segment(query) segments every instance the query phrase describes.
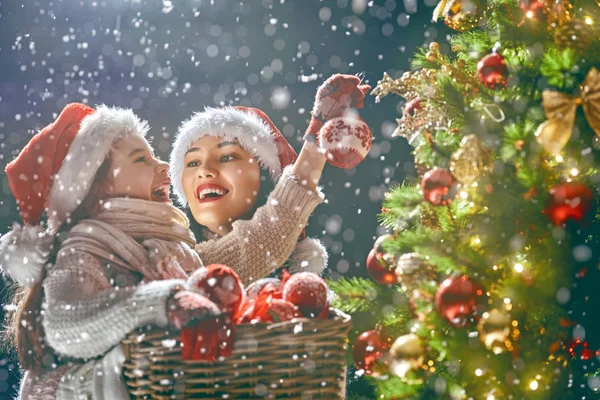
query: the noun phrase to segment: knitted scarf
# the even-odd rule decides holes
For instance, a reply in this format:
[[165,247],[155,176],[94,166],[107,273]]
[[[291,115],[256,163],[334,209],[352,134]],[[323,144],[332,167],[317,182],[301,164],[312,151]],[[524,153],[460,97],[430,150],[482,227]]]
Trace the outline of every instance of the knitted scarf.
[[113,198],[106,201],[102,210],[89,219],[81,220],[68,232],[67,237],[61,245],[61,251],[83,250],[132,272],[137,272],[147,280],[157,280],[162,279],[156,268],[156,262],[166,256],[174,256],[185,271],[191,272],[203,265],[194,249],[195,239],[189,228],[189,222],[185,214],[171,205],[138,199]]

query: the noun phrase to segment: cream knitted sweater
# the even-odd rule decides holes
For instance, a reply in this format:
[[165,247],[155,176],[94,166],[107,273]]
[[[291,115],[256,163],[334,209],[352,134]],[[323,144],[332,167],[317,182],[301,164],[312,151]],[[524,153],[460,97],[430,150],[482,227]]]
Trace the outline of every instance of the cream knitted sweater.
[[[320,253],[315,256],[309,255],[301,258],[296,250],[303,245],[297,241],[316,206],[323,202],[323,193],[310,191],[298,183],[289,166],[283,172],[273,191],[269,196],[266,204],[257,209],[252,219],[235,221],[232,225],[232,231],[221,237],[213,233],[207,232],[208,239],[195,246],[205,266],[215,263],[228,265],[236,271],[245,285],[264,277],[281,267],[292,256],[299,265],[291,268],[291,273],[306,269],[319,274],[324,269],[327,261],[327,252],[317,240],[312,240],[313,247],[309,250],[316,253],[313,248],[321,246]],[[312,258],[314,262],[305,260]]]
[[[137,327],[153,324],[167,325],[166,302],[172,288],[186,281],[174,279],[139,284],[142,279],[150,280],[159,278],[154,261],[166,251],[175,255],[183,268],[190,273],[203,265],[191,247],[196,242],[188,227],[188,221],[183,213],[170,205],[132,199],[111,199],[107,204],[106,209],[91,219],[81,221],[69,231],[59,248],[54,266],[50,268],[43,282],[45,298],[43,322],[47,343],[60,355],[80,359],[92,358],[104,355],[117,346],[124,337]],[[37,377],[27,374],[22,384],[21,399],[47,399],[51,392],[56,399],[57,377],[66,371],[63,366],[59,371],[49,371]],[[85,368],[77,365],[79,379],[77,392],[73,398],[110,398],[96,396],[99,383],[93,383],[93,371],[101,368]],[[98,362],[93,361],[84,365],[90,365]]]

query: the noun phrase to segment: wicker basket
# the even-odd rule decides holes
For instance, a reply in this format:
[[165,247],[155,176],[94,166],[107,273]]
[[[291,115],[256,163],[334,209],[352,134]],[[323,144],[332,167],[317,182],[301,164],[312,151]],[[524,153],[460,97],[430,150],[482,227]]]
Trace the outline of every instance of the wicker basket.
[[275,324],[237,325],[235,343],[232,355],[221,362],[183,361],[180,354],[179,335],[155,329],[146,333],[132,333],[124,341],[126,359],[124,372],[131,399],[257,399],[336,400],[345,398],[346,375],[346,339],[351,319],[339,310],[331,309],[334,317],[328,320],[302,318]]

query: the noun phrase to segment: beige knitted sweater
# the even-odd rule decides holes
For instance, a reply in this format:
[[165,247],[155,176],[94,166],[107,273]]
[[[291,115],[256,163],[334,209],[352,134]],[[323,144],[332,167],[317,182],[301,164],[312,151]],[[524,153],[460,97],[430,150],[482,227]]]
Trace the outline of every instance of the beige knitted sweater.
[[[166,301],[173,287],[186,281],[172,279],[139,284],[143,278],[148,281],[159,278],[155,262],[167,252],[176,256],[183,269],[190,273],[203,265],[193,249],[195,239],[189,230],[188,220],[183,213],[170,205],[141,200],[120,198],[107,201],[105,210],[88,220],[82,220],[70,230],[60,245],[55,263],[49,270],[43,282],[45,298],[43,322],[47,343],[60,355],[80,359],[102,356],[113,350],[126,335],[138,327],[152,324],[167,325]],[[22,382],[21,399],[36,399],[61,398],[57,394],[58,379],[67,371],[64,366],[36,377],[28,373]],[[80,382],[72,382],[72,393],[62,398],[110,398],[109,395],[97,395],[102,386],[95,377],[102,368],[100,359],[71,368]]]
[[[169,291],[179,281],[171,280],[136,286],[142,278],[133,279],[127,267],[143,259],[148,249],[158,257],[180,250],[175,246],[165,246],[165,241],[153,239],[158,233],[152,222],[133,209],[131,217],[108,212],[94,218],[117,227],[144,247],[133,246],[136,251],[125,250],[119,245],[125,238],[121,236],[102,250],[86,242],[97,238],[97,228],[87,235],[78,234],[76,241],[71,235],[62,245],[57,262],[44,282],[47,303],[52,311],[44,320],[49,343],[62,354],[74,357],[92,357],[103,354],[118,343],[132,329],[145,324],[166,324],[164,305]],[[317,205],[323,202],[323,194],[309,191],[298,183],[288,167],[284,172],[266,204],[257,210],[252,220],[234,222],[232,232],[222,237],[213,234],[205,241],[196,245],[196,249],[205,265],[216,263],[229,265],[237,271],[245,285],[268,275],[287,261],[298,246],[297,239]],[[44,400],[54,398],[62,400],[83,398],[109,399],[95,384],[93,377],[101,369],[98,362],[89,362],[82,365],[47,373],[42,378],[25,380],[22,386],[22,399]],[[81,223],[76,226],[78,232],[86,232],[91,228]],[[324,267],[326,256],[316,263],[319,273]],[[193,263],[182,263],[184,270],[191,272]],[[110,252],[127,254],[115,258]],[[185,251],[177,257],[183,258]]]
[[[228,265],[236,271],[245,285],[255,280],[265,277],[289,261],[287,266],[292,273],[304,270],[320,273],[325,268],[327,260],[326,250],[317,240],[311,239],[298,243],[298,238],[307,224],[309,218],[316,206],[323,202],[323,195],[319,190],[316,192],[308,190],[299,183],[293,174],[291,167],[286,167],[273,191],[269,196],[266,204],[258,208],[251,220],[238,220],[233,223],[231,232],[221,237],[213,233],[206,231],[207,240],[197,244],[196,248],[205,266],[216,263]],[[312,245],[306,251],[301,248],[306,244]]]

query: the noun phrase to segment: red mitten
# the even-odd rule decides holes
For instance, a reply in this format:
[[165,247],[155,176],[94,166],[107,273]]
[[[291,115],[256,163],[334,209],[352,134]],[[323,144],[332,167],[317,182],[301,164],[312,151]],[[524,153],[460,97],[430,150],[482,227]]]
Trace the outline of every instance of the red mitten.
[[187,290],[178,290],[171,296],[167,302],[167,315],[169,323],[175,329],[180,330],[189,325],[195,321],[204,319],[213,316],[221,314],[222,312],[217,305],[207,298],[197,293]]
[[201,294],[209,298],[223,310],[231,315],[236,315],[244,299],[245,293],[240,279],[233,269],[225,265],[213,264],[201,269],[196,270],[190,277],[187,284],[189,289]]
[[371,131],[367,124],[359,117],[344,116],[331,119],[326,122],[318,134],[318,142],[320,147],[326,149],[328,162],[333,166],[345,169],[353,168],[365,159],[370,149],[372,142],[372,136]]
[[365,94],[372,88],[367,84],[361,85],[361,78],[353,75],[334,74],[318,88],[312,112],[312,116],[306,135],[316,135],[325,122],[333,118],[342,116],[350,107],[359,108],[363,108]]

